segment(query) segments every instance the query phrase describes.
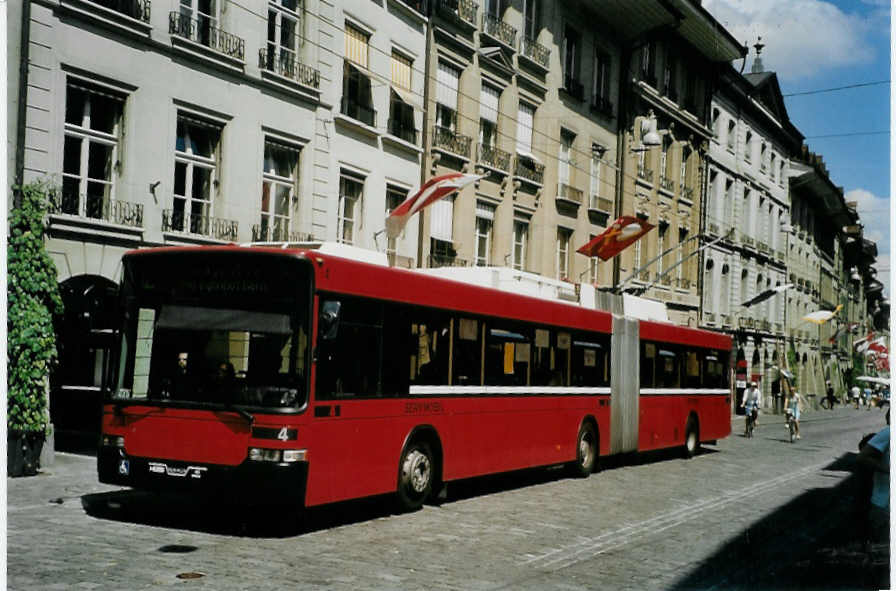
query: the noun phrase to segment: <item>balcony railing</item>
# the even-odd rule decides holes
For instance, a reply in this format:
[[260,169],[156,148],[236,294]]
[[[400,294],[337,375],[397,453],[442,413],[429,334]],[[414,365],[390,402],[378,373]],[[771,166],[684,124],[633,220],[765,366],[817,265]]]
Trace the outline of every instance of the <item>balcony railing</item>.
[[750,236],[744,233],[741,233],[741,241],[744,245],[752,247],[754,244],[754,239]]
[[151,15],[151,4],[150,0],[91,0],[92,3],[127,16],[134,19],[149,23]]
[[719,225],[716,223],[712,222],[708,224],[708,228],[710,233],[717,235],[719,234]]
[[472,138],[457,133],[451,129],[439,126],[434,126],[433,147],[446,150],[465,158],[469,158]]
[[693,195],[694,191],[693,187],[688,186],[683,183],[680,186],[680,196],[685,199],[693,201]]
[[768,320],[764,319],[760,321],[761,329],[766,332],[771,332],[771,322]]
[[313,235],[305,233],[295,232],[289,232],[287,228],[275,226],[273,227],[266,224],[255,224],[252,228],[252,242],[288,242],[292,243],[301,242],[310,242],[315,240]]
[[50,200],[48,211],[53,214],[67,214],[137,228],[143,228],[143,205],[124,201],[107,199],[100,196],[69,194],[58,194]]
[[758,241],[757,245],[758,251],[764,254],[768,254],[769,252],[769,248],[765,243],[759,242]]
[[644,164],[639,164],[637,170],[637,176],[641,179],[646,181],[652,184],[654,174],[652,169],[647,168]]
[[421,14],[425,14],[425,7],[424,0],[398,0],[401,2]]
[[476,21],[476,17],[478,10],[478,5],[470,0],[438,0],[438,10],[443,14],[451,16],[459,20],[475,27]]
[[283,50],[278,53],[275,47],[270,51],[266,48],[260,48],[259,53],[259,68],[294,80],[304,85],[318,89],[320,85],[320,72],[316,69],[302,63],[297,59],[295,53]]
[[705,322],[713,324],[715,324],[716,320],[716,316],[714,313],[710,312],[704,312],[704,318]]
[[544,165],[526,158],[522,158],[518,156],[515,163],[514,174],[516,176],[540,185],[543,183]]
[[511,154],[490,145],[479,143],[478,158],[479,162],[496,169],[509,171],[510,166]]
[[515,28],[504,22],[499,18],[489,14],[483,14],[482,23],[483,33],[497,40],[502,43],[511,47],[515,47],[516,37],[517,32]]
[[545,68],[549,68],[550,60],[550,49],[540,44],[536,41],[527,37],[521,39],[521,50],[522,55]]
[[388,122],[388,133],[405,141],[416,145],[418,132],[413,125],[408,123],[406,120],[398,118],[390,118]]
[[677,281],[677,286],[681,289],[685,290],[689,290],[692,284],[690,278],[680,277]]
[[170,209],[163,210],[162,231],[180,232],[208,237],[219,240],[236,241],[238,236],[238,222],[234,221],[206,216],[189,215],[182,211],[177,211]]
[[644,271],[640,271],[637,275],[637,279],[645,283],[650,281],[650,274],[649,270],[642,270]]
[[564,183],[558,183],[557,199],[562,200],[580,205],[583,200],[583,191]]
[[341,101],[341,113],[346,116],[361,122],[372,127],[376,127],[376,111],[369,106],[361,104],[355,100],[348,97],[343,97]]
[[566,75],[564,81],[564,90],[572,97],[581,100],[584,98],[584,87],[582,83],[570,75]]
[[437,254],[430,254],[428,259],[429,263],[429,268],[444,267],[462,267],[469,266],[469,262],[463,259],[447,255]]
[[670,287],[672,285],[673,281],[673,277],[666,275],[659,280],[659,283],[664,286]]
[[239,60],[243,60],[245,55],[245,41],[241,38],[212,26],[212,20],[207,17],[193,19],[186,15],[173,10],[169,15],[169,33],[176,36],[181,37],[208,47],[213,50]]
[[660,187],[665,190],[670,192],[674,192],[675,184],[673,179],[664,175],[660,175]]

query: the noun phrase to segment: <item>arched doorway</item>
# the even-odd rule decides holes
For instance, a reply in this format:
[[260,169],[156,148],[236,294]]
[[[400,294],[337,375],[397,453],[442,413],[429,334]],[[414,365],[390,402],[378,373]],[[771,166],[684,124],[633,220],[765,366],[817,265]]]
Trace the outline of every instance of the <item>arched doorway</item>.
[[98,435],[101,403],[100,389],[111,351],[117,302],[117,285],[103,276],[81,275],[66,280],[60,286],[64,307],[64,314],[57,324],[59,363],[51,378],[50,413],[55,435],[55,448],[63,450],[93,450]]

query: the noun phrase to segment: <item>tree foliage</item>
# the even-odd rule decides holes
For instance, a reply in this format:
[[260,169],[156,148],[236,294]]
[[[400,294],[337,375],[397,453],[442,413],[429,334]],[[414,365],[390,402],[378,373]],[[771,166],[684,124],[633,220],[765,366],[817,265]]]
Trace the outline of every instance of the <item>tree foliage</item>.
[[44,219],[52,189],[47,183],[37,182],[14,188],[15,205],[9,214],[8,271],[7,365],[8,373],[7,427],[9,431],[19,431],[35,434],[45,434],[48,424],[47,391],[50,370],[57,358],[56,340],[52,316],[62,314],[63,306],[58,284],[56,268],[45,247],[44,240]]

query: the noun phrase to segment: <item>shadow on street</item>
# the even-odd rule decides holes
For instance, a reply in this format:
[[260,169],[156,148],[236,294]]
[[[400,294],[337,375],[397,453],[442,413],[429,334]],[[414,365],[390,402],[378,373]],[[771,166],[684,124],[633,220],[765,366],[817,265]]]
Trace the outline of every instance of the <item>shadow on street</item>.
[[810,590],[817,589],[883,589],[889,585],[889,547],[885,544],[865,545],[863,532],[869,491],[862,474],[856,471],[855,454],[848,452],[824,468],[829,471],[853,473],[836,487],[812,489],[739,533],[714,555],[706,559],[701,567],[683,577],[673,588],[677,590],[718,589]]
[[[396,505],[393,495],[384,495],[305,509],[244,505],[225,498],[173,492],[157,492],[125,489],[111,492],[88,494],[81,497],[82,506],[87,514],[95,518],[222,535],[254,537],[290,537],[385,517],[395,513]],[[529,469],[450,482],[442,498],[434,499],[431,504],[438,505],[515,490],[568,478],[570,473],[563,466]],[[682,450],[673,449],[644,453],[619,455],[601,459],[595,477],[600,478],[599,472],[637,464],[646,464],[680,458]],[[704,446],[700,454],[718,453]]]

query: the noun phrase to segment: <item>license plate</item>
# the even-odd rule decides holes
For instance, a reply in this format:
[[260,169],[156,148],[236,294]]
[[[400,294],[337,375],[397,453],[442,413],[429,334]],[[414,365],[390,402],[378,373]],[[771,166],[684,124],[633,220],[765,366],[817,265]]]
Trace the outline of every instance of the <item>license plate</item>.
[[159,462],[150,462],[148,468],[151,473],[161,474],[172,477],[183,478],[189,477],[190,478],[200,479],[207,468],[202,466],[168,466],[167,464]]

